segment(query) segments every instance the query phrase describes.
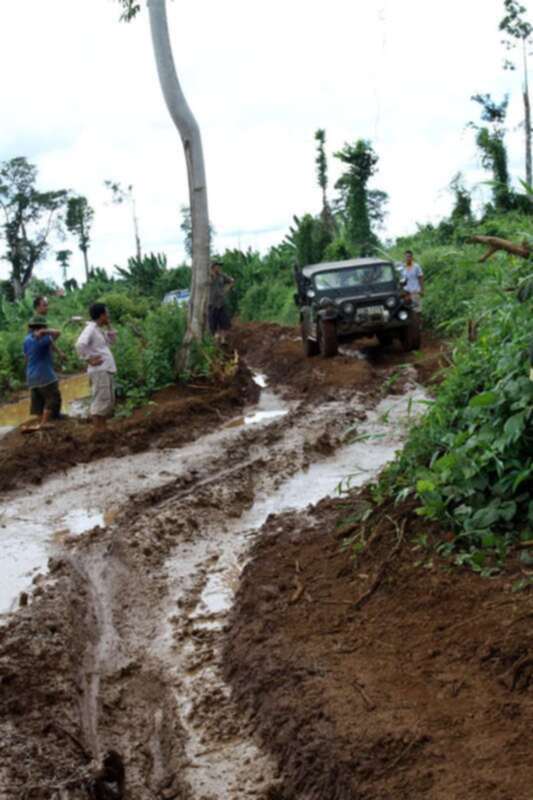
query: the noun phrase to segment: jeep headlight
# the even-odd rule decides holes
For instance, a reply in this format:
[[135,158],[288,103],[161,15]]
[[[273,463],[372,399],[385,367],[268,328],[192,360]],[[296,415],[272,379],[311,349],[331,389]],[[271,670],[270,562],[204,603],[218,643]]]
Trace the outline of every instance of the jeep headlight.
[[308,289],[306,293],[307,297],[311,299],[315,297],[316,293],[315,290],[311,289]]
[[327,297],[323,297],[319,302],[319,307],[326,307],[330,306],[335,305],[334,301],[331,298]]
[[385,304],[387,308],[392,309],[396,306],[396,302],[397,304],[396,298],[391,296],[385,301]]
[[350,316],[354,314],[355,308],[354,304],[351,302],[346,302],[341,305],[343,311],[346,315],[350,315]]
[[398,318],[402,321],[406,321],[408,318],[408,313],[407,311],[402,309],[398,314]]

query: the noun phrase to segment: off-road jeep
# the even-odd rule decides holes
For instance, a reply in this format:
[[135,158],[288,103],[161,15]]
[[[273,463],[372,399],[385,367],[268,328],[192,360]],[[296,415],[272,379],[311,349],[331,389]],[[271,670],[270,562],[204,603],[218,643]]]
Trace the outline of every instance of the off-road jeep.
[[298,290],[293,299],[300,308],[301,331],[305,355],[313,356],[319,353],[324,357],[337,355],[339,341],[376,335],[382,345],[391,344],[394,338],[399,339],[405,351],[419,349],[421,343],[419,319],[413,308],[410,296],[404,289],[404,281],[392,262],[377,258],[359,258],[343,261],[308,265],[294,271]]

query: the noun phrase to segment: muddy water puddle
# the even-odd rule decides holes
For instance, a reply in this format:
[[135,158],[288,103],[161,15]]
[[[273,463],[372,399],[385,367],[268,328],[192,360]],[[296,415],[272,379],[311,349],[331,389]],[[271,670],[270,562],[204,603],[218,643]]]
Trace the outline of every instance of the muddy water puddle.
[[[108,458],[89,464],[76,466],[63,475],[55,475],[30,492],[24,491],[12,493],[0,503],[0,615],[13,609],[21,592],[28,588],[35,573],[45,571],[49,556],[55,555],[66,541],[97,526],[104,527],[112,522],[119,508],[127,504],[129,497],[161,486],[193,469],[202,468],[212,460],[213,454],[230,445],[240,429],[250,424],[266,424],[278,417],[288,413],[289,407],[267,389],[264,376],[258,375],[255,380],[263,387],[258,404],[238,420],[235,429],[225,429],[209,434],[182,448],[149,451],[122,458]],[[82,391],[83,381],[77,381],[75,391]]]
[[[427,397],[422,389],[417,389],[412,394],[384,399],[358,428],[353,442],[342,447],[331,457],[311,464],[308,469],[297,473],[285,482],[275,491],[263,497],[259,496],[252,507],[239,521],[235,528],[234,536],[241,537],[244,548],[249,546],[251,536],[260,529],[270,514],[302,510],[326,497],[340,494],[344,488],[361,486],[371,479],[390,461],[401,446],[409,424],[423,410]],[[219,560],[216,570],[212,571],[200,599],[201,604],[211,615],[230,609],[243,565],[238,563],[234,537],[232,538],[230,551],[225,569]]]
[[[275,490],[256,493],[254,504],[239,519],[227,521],[203,532],[203,537],[179,550],[165,565],[171,580],[172,609],[163,628],[160,641],[166,641],[168,650],[162,657],[180,678],[175,693],[179,717],[186,733],[187,777],[195,798],[240,798],[257,796],[257,782],[252,776],[262,775],[264,791],[277,785],[273,764],[255,745],[253,738],[241,731],[232,736],[220,736],[232,715],[230,694],[221,672],[221,637],[253,539],[259,535],[262,527],[271,514],[300,511],[324,498],[341,492],[344,485],[360,486],[376,475],[400,447],[410,423],[424,408],[425,393],[416,387],[408,395],[384,399],[359,426],[353,440],[337,450],[334,455],[321,459],[283,481]],[[176,602],[188,609],[183,625],[186,635],[181,637],[179,647],[172,643],[172,629]],[[212,696],[218,696],[221,708],[228,707],[218,723],[206,722],[201,712]],[[216,721],[218,710],[211,714]]]
[[[78,415],[83,413],[84,409],[83,398],[87,398],[90,393],[89,383],[87,374],[71,376],[60,381],[60,388],[64,413]],[[0,437],[25,422],[31,417],[29,395],[18,401],[0,406]]]

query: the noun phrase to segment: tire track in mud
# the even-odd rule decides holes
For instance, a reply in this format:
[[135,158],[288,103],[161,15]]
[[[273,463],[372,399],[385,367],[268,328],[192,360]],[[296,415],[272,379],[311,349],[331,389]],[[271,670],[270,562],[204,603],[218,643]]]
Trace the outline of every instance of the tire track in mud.
[[[249,543],[282,496],[276,494],[293,476],[331,457],[344,441],[346,429],[362,423],[367,414],[360,400],[346,394],[344,400],[299,408],[266,425],[235,431],[220,443],[210,459],[203,459],[198,470],[188,469],[171,481],[134,497],[107,530],[97,529],[69,546],[66,558],[71,566],[71,591],[81,590],[86,596],[85,619],[81,622],[86,644],[78,678],[83,744],[92,757],[92,778],[61,798],[112,797],[206,800],[221,798],[265,797],[276,790],[278,779],[274,765],[256,747],[248,723],[235,711],[220,669],[221,641],[227,613]],[[296,505],[306,506],[304,490]]]

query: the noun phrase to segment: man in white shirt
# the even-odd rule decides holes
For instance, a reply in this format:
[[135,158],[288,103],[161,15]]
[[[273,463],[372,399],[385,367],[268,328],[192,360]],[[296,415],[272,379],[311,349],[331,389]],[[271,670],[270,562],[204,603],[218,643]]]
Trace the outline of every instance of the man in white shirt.
[[107,307],[102,303],[96,303],[90,306],[89,312],[91,319],[87,324],[76,343],[76,350],[80,358],[88,363],[88,373],[91,386],[91,406],[90,411],[96,431],[106,429],[108,417],[112,416],[115,403],[115,381],[116,365],[110,347],[116,340],[116,332],[111,329]]
[[420,314],[421,308],[421,297],[424,292],[424,278],[422,269],[419,264],[414,261],[412,250],[406,250],[405,255],[404,275],[406,280],[405,290],[411,295],[413,307],[416,312]]

